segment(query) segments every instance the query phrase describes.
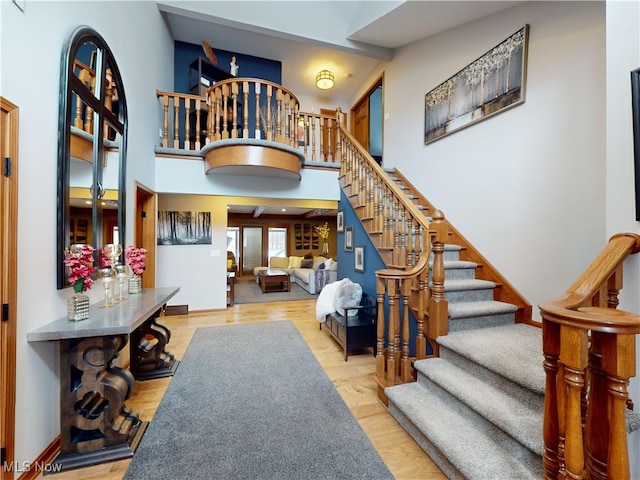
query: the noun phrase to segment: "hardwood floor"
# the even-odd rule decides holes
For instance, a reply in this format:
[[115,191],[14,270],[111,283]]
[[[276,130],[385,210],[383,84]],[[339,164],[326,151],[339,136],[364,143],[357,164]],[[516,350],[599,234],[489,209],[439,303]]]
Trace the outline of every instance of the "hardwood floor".
[[[160,323],[171,329],[172,335],[168,348],[178,359],[182,357],[196,328],[227,324],[287,320],[292,320],[362,427],[396,479],[401,480],[438,480],[447,478],[414,441],[387,412],[383,404],[378,401],[373,376],[375,365],[374,358],[370,350],[354,352],[345,363],[343,352],[325,328],[320,332],[315,316],[315,299],[313,300],[235,305],[225,310],[197,313],[184,316],[172,316],[160,318]],[[167,378],[137,382],[132,396],[126,404],[139,414],[143,420],[151,420],[171,379]],[[121,480],[131,460],[123,460],[46,476],[54,480]]]

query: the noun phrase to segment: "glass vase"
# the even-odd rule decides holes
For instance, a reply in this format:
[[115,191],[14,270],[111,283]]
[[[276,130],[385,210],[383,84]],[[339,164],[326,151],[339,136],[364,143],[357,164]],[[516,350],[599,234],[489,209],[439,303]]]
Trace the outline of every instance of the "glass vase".
[[138,274],[134,274],[129,278],[128,285],[128,293],[131,294],[138,294],[141,292],[142,288],[141,282],[141,278]]
[[84,320],[89,318],[89,297],[82,293],[84,281],[80,280],[73,286],[74,290],[74,294],[68,298],[67,305],[67,317],[69,321],[77,321]]
[[114,305],[113,291],[114,277],[113,271],[110,267],[106,267],[98,270],[98,277],[101,282],[103,286],[104,291],[105,299],[103,307],[105,308],[110,307]]
[[117,296],[114,292],[114,302],[120,302],[124,301],[127,297],[125,297],[125,285],[127,281],[128,275],[128,268],[126,265],[118,264],[115,267],[118,289]]
[[326,239],[324,239],[323,242],[322,248],[322,252],[321,252],[323,256],[327,256],[329,253],[329,248],[328,243]]

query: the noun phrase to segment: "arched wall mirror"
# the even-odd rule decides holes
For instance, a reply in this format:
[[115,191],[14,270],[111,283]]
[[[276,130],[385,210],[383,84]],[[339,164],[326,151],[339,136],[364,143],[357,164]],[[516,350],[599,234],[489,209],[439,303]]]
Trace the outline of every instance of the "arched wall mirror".
[[60,289],[69,285],[63,261],[65,249],[73,244],[82,243],[90,244],[100,251],[104,245],[111,243],[122,243],[125,238],[125,192],[127,121],[127,108],[122,80],[112,52],[102,37],[90,27],[82,26],[73,31],[62,51],[59,120],[58,174],[58,206],[57,249],[59,257],[56,286]]

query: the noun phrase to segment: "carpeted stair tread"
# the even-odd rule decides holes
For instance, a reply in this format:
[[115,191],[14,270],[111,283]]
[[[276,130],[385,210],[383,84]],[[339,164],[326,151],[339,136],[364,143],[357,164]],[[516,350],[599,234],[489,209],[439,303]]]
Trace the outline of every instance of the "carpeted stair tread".
[[[540,458],[532,454],[528,456],[515,454],[513,446],[514,441],[497,427],[489,424],[481,428],[446,401],[427,389],[422,385],[416,382],[384,389],[389,400],[390,412],[402,423],[409,419],[413,426],[426,438],[427,442],[439,450],[439,454],[445,457],[455,468],[463,478],[488,480],[501,479],[540,479],[542,474],[542,463]],[[455,472],[447,471],[446,466],[440,466],[450,478]],[[396,417],[395,410],[401,412],[402,416]],[[423,444],[420,439],[416,438],[418,444]]]
[[491,281],[478,279],[453,279],[449,280],[445,280],[444,285],[445,291],[458,291],[471,290],[488,289],[492,289],[496,287],[496,283]]
[[480,379],[476,376],[456,366],[441,358],[432,358],[415,362],[414,366],[419,373],[419,381],[424,377],[455,397],[492,423],[496,425],[531,450],[539,455],[543,455],[542,429],[543,419],[543,398],[540,396],[540,402],[530,402],[526,399],[518,398]]
[[542,343],[542,337],[541,328],[523,324],[510,325],[478,329],[470,331],[452,332],[445,336],[438,337],[437,341],[441,346],[454,352],[535,392],[544,395],[545,385],[545,377],[543,368]]
[[[452,260],[444,262],[444,266],[445,270],[462,269],[473,269],[477,268],[477,263],[468,261],[456,260],[458,261],[450,261]],[[446,272],[445,275],[446,278]]]
[[517,312],[517,308],[515,305],[498,301],[489,300],[489,301],[456,302],[449,304],[449,315],[451,319],[475,317],[485,315],[492,315]]

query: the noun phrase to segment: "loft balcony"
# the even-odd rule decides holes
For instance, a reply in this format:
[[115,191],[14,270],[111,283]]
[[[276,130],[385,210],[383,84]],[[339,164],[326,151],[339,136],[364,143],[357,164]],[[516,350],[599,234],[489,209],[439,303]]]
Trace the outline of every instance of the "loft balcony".
[[204,174],[223,174],[273,176],[300,180],[303,167],[338,168],[339,163],[336,159],[336,130],[341,113],[338,109],[336,116],[301,112],[295,95],[282,86],[266,80],[251,78],[232,78],[216,82],[204,91],[205,96],[161,91],[155,92],[162,106],[163,121],[161,146],[155,149],[157,155],[187,156],[199,156],[204,160]]
[[[273,82],[261,79],[233,77],[200,88],[201,95],[156,91],[162,110],[162,134],[161,145],[155,148],[156,155],[180,157],[202,157],[204,164],[204,174],[224,174],[270,176],[300,180],[303,167],[326,168],[339,168],[337,157],[337,127],[342,115],[338,109],[335,116],[301,112],[298,100],[292,92]],[[71,145],[71,156],[91,162],[93,147],[93,134],[92,109],[77,99],[73,121]],[[93,91],[95,87],[95,71],[83,64],[76,61],[73,72]],[[110,111],[118,111],[117,87],[110,80],[105,87]],[[113,132],[106,128],[102,146],[107,151],[117,147]]]

